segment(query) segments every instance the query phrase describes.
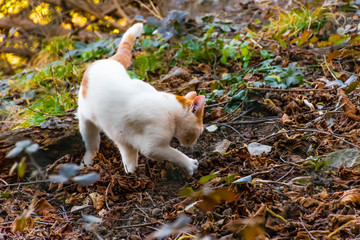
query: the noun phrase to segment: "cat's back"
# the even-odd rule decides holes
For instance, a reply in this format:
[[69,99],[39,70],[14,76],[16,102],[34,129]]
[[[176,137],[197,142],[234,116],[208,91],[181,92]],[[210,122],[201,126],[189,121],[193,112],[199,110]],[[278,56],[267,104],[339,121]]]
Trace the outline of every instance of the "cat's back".
[[89,66],[88,65],[87,73],[89,80],[90,81],[97,84],[108,84],[112,82],[118,85],[119,81],[123,81],[130,80],[130,78],[127,73],[123,65],[116,61],[108,59],[103,59],[105,60],[99,60],[93,63]]

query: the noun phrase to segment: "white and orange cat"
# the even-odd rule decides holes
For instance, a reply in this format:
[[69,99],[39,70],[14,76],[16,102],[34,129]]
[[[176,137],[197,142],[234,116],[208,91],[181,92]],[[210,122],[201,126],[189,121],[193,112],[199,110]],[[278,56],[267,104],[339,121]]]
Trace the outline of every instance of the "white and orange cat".
[[78,106],[78,113],[80,130],[86,149],[82,164],[91,165],[93,156],[99,149],[101,130],[116,144],[120,151],[126,173],[133,173],[138,165],[138,152],[153,160],[168,160],[185,168],[190,175],[197,171],[198,161],[169,146],[172,137],[176,137],[182,145],[189,146],[194,145],[202,131],[205,96],[197,96],[196,92],[190,92],[184,97],[158,91],[149,84],[139,80],[130,78],[126,71],[131,62],[131,53],[135,39],[141,34],[143,24],[137,23],[127,30],[123,37],[115,55],[107,59],[97,61],[89,66],[84,74],[79,94]]

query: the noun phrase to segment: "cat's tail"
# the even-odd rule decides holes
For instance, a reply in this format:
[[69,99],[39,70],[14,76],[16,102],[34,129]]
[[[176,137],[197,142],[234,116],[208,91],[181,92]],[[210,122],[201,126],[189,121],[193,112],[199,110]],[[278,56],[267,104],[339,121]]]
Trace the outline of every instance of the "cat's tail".
[[127,69],[130,66],[132,57],[132,50],[135,39],[141,34],[143,28],[143,24],[141,23],[136,23],[125,32],[115,54],[109,58],[119,62],[120,63]]

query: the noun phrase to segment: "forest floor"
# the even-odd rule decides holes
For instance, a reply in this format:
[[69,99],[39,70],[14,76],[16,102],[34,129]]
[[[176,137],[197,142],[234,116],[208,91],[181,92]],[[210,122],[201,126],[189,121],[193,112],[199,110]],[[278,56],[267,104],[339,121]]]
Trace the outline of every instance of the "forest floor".
[[[200,160],[198,172],[191,177],[180,168],[168,162],[154,162],[140,155],[139,166],[134,174],[125,174],[118,149],[103,135],[100,151],[94,158],[94,165],[80,170],[81,174],[97,172],[101,179],[90,185],[84,186],[71,182],[62,184],[37,181],[21,185],[15,170],[9,173],[11,165],[4,167],[0,174],[0,239],[150,239],[155,237],[173,239],[267,239],[355,239],[360,237],[360,172],[357,168],[360,144],[360,91],[357,86],[359,73],[359,45],[346,44],[323,47],[306,44],[288,44],[284,48],[279,41],[259,37],[255,44],[272,54],[272,62],[266,62],[260,57],[253,59],[250,64],[254,69],[278,67],[287,74],[297,76],[293,72],[300,71],[304,83],[284,89],[279,86],[254,84],[272,76],[280,85],[280,78],[263,71],[250,71],[242,76],[244,93],[247,98],[227,98],[233,86],[222,83],[227,75],[241,72],[244,63],[239,64],[235,61],[229,64],[216,63],[210,66],[203,63],[171,68],[162,74],[153,74],[153,85],[159,90],[175,93],[183,93],[189,90],[202,91],[210,95],[218,83],[222,85],[223,97],[217,98],[205,107],[204,131],[193,148],[182,147],[176,139],[171,144],[189,157]],[[230,19],[234,25],[244,24],[254,31],[262,27],[254,24],[255,20],[268,17],[260,4],[251,3],[229,6],[224,18]],[[63,165],[81,162],[83,152],[74,154],[69,153],[47,166],[44,173],[44,180],[51,174],[56,174]],[[358,27],[359,19],[344,15],[348,24]],[[36,170],[29,161],[27,170],[27,180],[32,181],[31,170]],[[333,25],[321,28],[323,32],[330,31]],[[76,125],[76,119],[70,112],[72,123]],[[345,159],[356,159],[355,163],[347,163]],[[340,163],[334,160],[337,153],[340,157]],[[297,63],[294,69],[288,66],[293,62]],[[354,75],[356,80],[346,83]],[[299,41],[310,38],[299,36]],[[172,74],[176,70],[183,74]],[[261,154],[253,153],[254,148]],[[224,110],[232,108],[232,112]]]

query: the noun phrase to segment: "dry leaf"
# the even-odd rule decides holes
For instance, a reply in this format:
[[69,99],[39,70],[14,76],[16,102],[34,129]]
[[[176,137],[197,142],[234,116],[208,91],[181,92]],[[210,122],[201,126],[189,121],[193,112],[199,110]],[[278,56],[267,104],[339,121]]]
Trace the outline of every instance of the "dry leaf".
[[44,215],[45,213],[52,212],[56,212],[56,209],[50,204],[48,202],[45,198],[41,198],[41,199],[37,201],[34,207],[35,211],[40,215]]
[[360,204],[360,193],[358,189],[353,189],[344,192],[342,197],[340,199],[340,203],[345,205],[350,203],[359,204]]
[[356,121],[360,121],[360,109],[355,106],[347,97],[345,93],[341,88],[339,91],[338,89],[338,96],[341,96],[341,104],[344,104],[343,108],[344,108],[345,115],[349,118]]

